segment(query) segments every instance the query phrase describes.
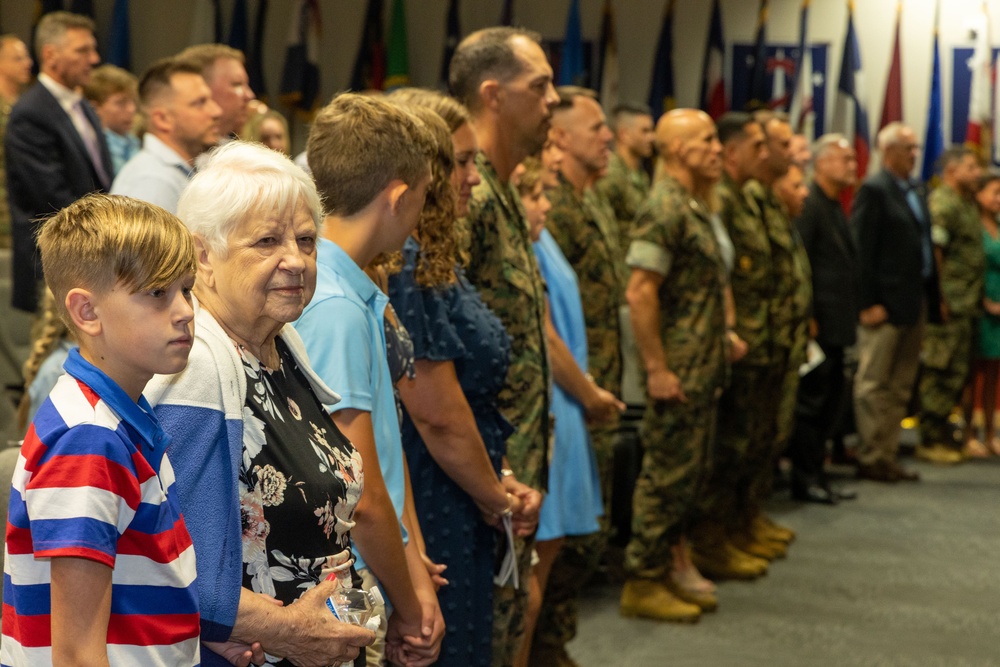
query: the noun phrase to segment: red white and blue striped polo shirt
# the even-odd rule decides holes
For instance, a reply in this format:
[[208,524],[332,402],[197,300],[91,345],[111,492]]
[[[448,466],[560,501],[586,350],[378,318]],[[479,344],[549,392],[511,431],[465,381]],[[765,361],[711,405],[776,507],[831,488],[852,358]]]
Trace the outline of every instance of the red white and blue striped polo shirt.
[[113,567],[111,610],[107,639],[110,665],[183,666],[200,664],[198,600],[194,549],[182,516],[172,468],[164,453],[169,440],[158,424],[145,397],[134,403],[108,376],[87,361],[74,348],[65,364],[66,371],[36,414],[22,447],[12,483],[6,533],[0,665],[13,666],[51,664],[50,585],[50,558],[73,557],[92,560]]

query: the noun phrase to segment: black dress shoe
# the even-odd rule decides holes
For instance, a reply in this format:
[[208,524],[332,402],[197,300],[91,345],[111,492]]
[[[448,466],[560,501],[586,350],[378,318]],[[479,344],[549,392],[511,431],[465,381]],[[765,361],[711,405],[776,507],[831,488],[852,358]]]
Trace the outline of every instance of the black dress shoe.
[[792,492],[792,496],[795,500],[820,504],[835,505],[839,500],[838,494],[827,487],[817,484],[811,484],[805,487],[793,487]]
[[859,464],[857,470],[857,478],[887,483],[895,483],[900,481],[899,471],[892,465],[881,461],[871,464]]
[[920,476],[919,472],[904,467],[897,463],[893,462],[890,465],[897,478],[902,481],[920,481]]

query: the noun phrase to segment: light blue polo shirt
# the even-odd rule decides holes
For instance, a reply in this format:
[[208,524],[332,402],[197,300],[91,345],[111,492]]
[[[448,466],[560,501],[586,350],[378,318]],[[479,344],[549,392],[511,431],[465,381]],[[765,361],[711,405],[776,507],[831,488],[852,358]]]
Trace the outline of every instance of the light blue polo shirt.
[[[388,366],[384,328],[384,316],[389,300],[347,253],[330,240],[320,238],[317,247],[317,281],[315,294],[294,326],[304,341],[312,368],[328,386],[341,396],[340,403],[325,406],[332,412],[348,408],[370,412],[380,468],[398,519],[402,517],[405,495],[403,453],[392,382]],[[356,568],[367,567],[355,546]],[[404,544],[409,540],[406,531],[400,521]]]

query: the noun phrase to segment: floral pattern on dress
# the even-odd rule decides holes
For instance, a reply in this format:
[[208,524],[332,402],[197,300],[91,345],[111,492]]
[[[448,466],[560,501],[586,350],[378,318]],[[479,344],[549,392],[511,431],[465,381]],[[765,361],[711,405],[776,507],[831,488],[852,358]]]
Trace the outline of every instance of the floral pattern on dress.
[[[276,370],[268,369],[244,348],[237,346],[249,386],[243,412],[244,427],[239,482],[244,573],[243,585],[253,591],[270,595],[289,605],[324,579],[331,578],[346,587],[360,587],[350,549],[350,531],[354,525],[353,514],[363,488],[362,457],[335,425],[280,337],[277,341],[280,363]],[[268,655],[268,664],[285,666],[289,662]]]

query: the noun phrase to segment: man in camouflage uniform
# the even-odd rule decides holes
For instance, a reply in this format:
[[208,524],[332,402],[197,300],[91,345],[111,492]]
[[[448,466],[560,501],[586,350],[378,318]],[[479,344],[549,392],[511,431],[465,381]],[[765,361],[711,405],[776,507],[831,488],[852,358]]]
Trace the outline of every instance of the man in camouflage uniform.
[[752,579],[768,571],[768,560],[785,551],[782,543],[747,540],[741,524],[742,509],[749,502],[750,488],[760,466],[769,462],[774,436],[774,421],[762,418],[761,403],[772,374],[771,298],[773,290],[773,275],[770,243],[758,203],[741,189],[752,178],[761,178],[768,155],[763,128],[747,113],[729,112],[718,119],[717,126],[723,149],[723,177],[715,192],[720,206],[719,215],[734,245],[734,259],[730,282],[735,308],[735,332],[749,346],[746,356],[733,364],[730,383],[720,400],[718,434],[711,470],[702,500],[702,514],[692,534],[695,564],[704,575],[716,579]]
[[[545,339],[545,293],[530,239],[522,205],[508,179],[521,160],[541,149],[548,132],[552,109],[558,101],[552,82],[552,70],[539,44],[540,35],[514,28],[488,28],[469,35],[460,44],[450,65],[450,85],[454,95],[470,109],[481,152],[476,159],[482,181],[473,191],[465,224],[470,246],[467,275],[484,300],[501,319],[511,339],[511,360],[505,386],[499,396],[501,410],[517,431],[507,441],[509,465],[520,481],[538,491],[546,488],[547,452],[551,430],[549,411],[550,370]],[[533,536],[517,544],[520,589],[508,585],[495,588],[493,665],[510,666],[522,641]]]
[[774,462],[786,449],[791,436],[799,377],[798,368],[804,362],[812,297],[811,275],[806,251],[787,211],[773,191],[774,183],[786,173],[792,163],[791,142],[792,132],[786,116],[777,113],[759,112],[755,115],[764,129],[768,154],[761,178],[747,183],[744,190],[756,200],[762,213],[771,248],[773,279],[770,313],[772,340],[772,377],[769,383],[776,391],[761,393],[761,413],[774,418],[774,437],[771,450],[760,460],[753,463],[755,470],[748,500],[741,517],[745,540],[753,542],[775,541],[790,542],[795,536],[791,530],[774,524],[763,512],[763,505],[773,489]]
[[922,443],[916,450],[917,458],[939,463],[957,463],[963,459],[948,420],[953,408],[960,402],[963,391],[968,382],[974,335],[981,309],[985,264],[981,225],[977,206],[973,198],[981,169],[974,154],[964,147],[952,147],[940,157],[941,183],[928,199],[932,227],[931,232],[939,272],[942,298],[947,307],[948,319],[944,324],[928,324],[922,344],[920,388],[921,405],[920,420]]
[[653,120],[649,107],[641,104],[621,103],[612,111],[612,119],[615,147],[608,164],[606,175],[597,182],[596,189],[608,202],[613,210],[619,228],[620,244],[623,249],[628,247],[630,240],[629,234],[639,206],[649,194],[650,184],[649,176],[643,168],[642,160],[652,157],[654,141]]
[[715,608],[711,588],[679,588],[670,574],[684,565],[679,548],[696,505],[713,438],[717,403],[726,376],[726,270],[708,202],[721,173],[721,148],[710,116],[691,108],[670,111],[659,120],[656,133],[663,171],[646,202],[640,207],[626,261],[633,270],[625,293],[631,308],[632,322],[645,369],[648,400],[639,435],[646,450],[634,494],[633,533],[625,553],[627,578],[620,603],[621,614],[670,621],[696,621],[702,608]]
[[[556,89],[561,103],[554,109],[550,138],[564,152],[557,185],[546,193],[552,205],[546,226],[577,275],[582,300],[588,350],[588,369],[596,384],[618,396],[621,389],[621,360],[618,318],[624,295],[623,261],[614,215],[604,199],[594,191],[594,184],[607,166],[611,135],[594,92],[583,88],[564,86]],[[531,664],[545,665],[570,664],[564,645],[575,636],[577,621],[577,595],[596,570],[606,545],[607,504],[611,492],[613,452],[618,426],[617,415],[613,420],[590,424],[589,431],[597,462],[605,508],[604,531],[590,535],[567,536],[549,576],[531,654]]]

